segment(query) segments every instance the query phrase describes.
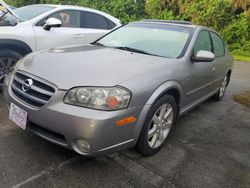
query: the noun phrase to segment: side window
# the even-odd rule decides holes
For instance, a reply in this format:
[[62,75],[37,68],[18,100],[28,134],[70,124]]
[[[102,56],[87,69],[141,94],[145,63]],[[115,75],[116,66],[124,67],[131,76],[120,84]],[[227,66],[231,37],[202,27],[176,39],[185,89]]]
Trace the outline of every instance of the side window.
[[212,52],[212,46],[210,36],[208,31],[201,31],[198,36],[195,43],[194,48],[194,55],[196,55],[199,50],[204,50]]
[[102,29],[107,30],[111,29],[115,27],[115,24],[107,19],[107,18],[104,17],[95,13],[89,12],[84,12],[83,15],[83,22],[84,28],[98,29]]
[[64,10],[66,11],[61,11],[53,14],[38,23],[37,26],[43,26],[45,23],[47,19],[51,18],[55,18],[61,20],[62,24],[62,27],[69,27],[80,28],[81,26],[81,13],[80,11],[70,10]]
[[109,29],[112,29],[116,27],[116,24],[111,21],[112,20],[106,19],[108,23],[109,27]]
[[216,34],[212,32],[211,31],[211,36],[213,44],[214,49],[214,53],[216,57],[220,57],[225,55],[225,47],[223,42],[220,37]]

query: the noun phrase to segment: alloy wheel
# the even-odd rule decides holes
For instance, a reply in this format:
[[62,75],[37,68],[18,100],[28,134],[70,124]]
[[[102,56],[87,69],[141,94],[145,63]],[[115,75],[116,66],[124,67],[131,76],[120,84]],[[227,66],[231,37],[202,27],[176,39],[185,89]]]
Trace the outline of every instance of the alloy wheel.
[[168,104],[163,104],[155,113],[151,121],[148,132],[148,143],[150,148],[155,149],[161,146],[167,137],[170,131],[171,127],[173,123],[174,117],[173,107],[170,104],[166,103]]
[[227,84],[227,78],[228,80],[227,76],[226,76],[223,81],[221,85],[220,92],[219,90],[219,95],[221,98],[224,94],[226,90]]
[[2,79],[9,71],[15,64],[17,61],[17,59],[10,57],[0,57],[0,79]]

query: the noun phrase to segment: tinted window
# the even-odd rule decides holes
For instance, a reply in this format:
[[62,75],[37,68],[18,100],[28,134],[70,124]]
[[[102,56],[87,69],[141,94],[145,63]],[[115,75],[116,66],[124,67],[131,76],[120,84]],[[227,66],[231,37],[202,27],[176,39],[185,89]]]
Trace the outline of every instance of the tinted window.
[[113,48],[118,48],[122,50],[136,49],[152,55],[171,58],[177,58],[181,56],[184,52],[185,47],[191,34],[193,30],[185,27],[179,27],[157,24],[144,24],[132,23],[118,29],[112,32],[108,35],[99,40],[98,42],[106,46]]
[[111,29],[116,25],[112,24],[113,23],[104,17],[95,13],[89,12],[84,12],[83,16],[83,20],[84,28],[102,29],[106,30]]
[[224,56],[225,54],[225,49],[224,44],[220,37],[216,34],[212,32],[211,31],[211,36],[213,44],[215,56],[217,57]]
[[116,23],[115,25],[111,20],[107,19],[106,19],[108,23],[109,29],[112,29],[116,27]]
[[210,36],[208,31],[201,31],[198,36],[196,40],[196,42],[194,46],[194,55],[196,55],[199,50],[204,50],[212,52],[212,46]]
[[80,28],[81,26],[81,12],[79,11],[68,11],[64,10],[66,11],[62,11],[55,13],[43,20],[38,23],[37,26],[43,26],[45,23],[47,19],[51,18],[55,18],[61,20],[62,24],[62,27],[71,27]]

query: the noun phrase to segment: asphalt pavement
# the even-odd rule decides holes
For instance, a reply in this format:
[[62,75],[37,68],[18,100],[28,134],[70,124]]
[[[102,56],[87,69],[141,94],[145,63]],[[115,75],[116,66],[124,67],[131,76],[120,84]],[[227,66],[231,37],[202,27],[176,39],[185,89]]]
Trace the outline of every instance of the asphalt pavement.
[[250,63],[236,62],[234,68],[230,85],[227,90],[225,98],[219,102],[209,100],[182,117],[171,132],[161,151],[156,155],[149,157],[144,157],[137,153],[135,150],[131,149],[96,158],[88,158],[80,156],[73,152],[54,145],[42,139],[31,133],[24,132],[8,120],[8,114],[4,102],[2,94],[0,94],[0,188],[11,187],[51,187],[55,188],[60,187],[127,187],[185,187],[189,188],[200,187],[223,187],[227,188],[231,187],[250,188],[250,109],[239,104],[233,101],[232,95],[249,90],[250,90]]

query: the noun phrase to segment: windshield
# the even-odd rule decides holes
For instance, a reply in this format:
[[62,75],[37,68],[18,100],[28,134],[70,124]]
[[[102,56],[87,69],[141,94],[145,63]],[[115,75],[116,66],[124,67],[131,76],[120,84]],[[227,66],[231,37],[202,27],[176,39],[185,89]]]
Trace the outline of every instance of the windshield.
[[[23,22],[23,21],[27,21],[46,12],[53,9],[54,7],[43,5],[30,5],[32,6],[27,6],[15,9],[12,11],[14,12],[20,17],[20,21]],[[7,21],[11,23],[14,22],[15,18],[14,16],[9,13],[5,15],[1,20],[3,20]]]
[[184,50],[191,33],[192,33],[192,29],[186,27],[169,25],[165,24],[156,24],[132,23],[118,29],[97,41],[96,44],[119,49],[131,51],[158,56],[170,58],[177,58],[181,56]]

